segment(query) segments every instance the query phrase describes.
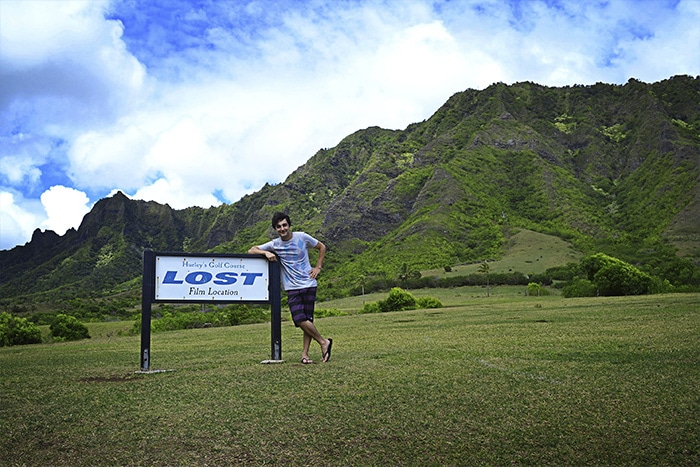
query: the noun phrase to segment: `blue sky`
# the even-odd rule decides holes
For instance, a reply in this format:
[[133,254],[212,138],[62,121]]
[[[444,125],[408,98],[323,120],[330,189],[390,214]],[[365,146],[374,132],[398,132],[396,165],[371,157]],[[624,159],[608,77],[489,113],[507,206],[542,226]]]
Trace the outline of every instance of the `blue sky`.
[[259,190],[266,182],[279,183],[321,148],[332,147],[351,132],[373,125],[399,130],[430,117],[452,94],[469,88],[482,89],[496,82],[530,81],[551,86],[626,82],[631,78],[651,83],[679,74],[700,75],[700,0],[443,0],[320,0],[258,1],[236,0],[0,0],[0,249],[26,244],[36,228],[62,233],[77,226],[95,202],[120,190],[135,199],[154,200],[178,208],[235,202],[244,194]]

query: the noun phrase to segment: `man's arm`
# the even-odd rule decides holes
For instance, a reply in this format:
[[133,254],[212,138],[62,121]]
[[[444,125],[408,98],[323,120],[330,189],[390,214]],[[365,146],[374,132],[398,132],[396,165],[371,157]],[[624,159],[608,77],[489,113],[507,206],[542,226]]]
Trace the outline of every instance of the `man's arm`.
[[277,256],[273,253],[269,251],[263,250],[258,246],[252,246],[248,251],[249,254],[260,254],[265,255],[269,262],[270,261],[275,261],[277,260]]
[[312,268],[310,275],[311,278],[314,279],[319,275],[322,268],[323,261],[325,257],[326,247],[322,242],[318,241],[314,248],[319,250],[317,262],[316,267]]

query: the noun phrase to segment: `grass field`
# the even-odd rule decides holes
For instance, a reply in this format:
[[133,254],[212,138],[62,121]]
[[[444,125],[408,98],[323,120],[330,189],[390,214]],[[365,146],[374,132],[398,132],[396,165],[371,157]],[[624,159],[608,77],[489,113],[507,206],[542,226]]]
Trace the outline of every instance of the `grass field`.
[[[318,319],[318,329],[334,339],[333,357],[328,364],[300,365],[301,334],[288,322],[283,322],[283,364],[260,365],[270,354],[270,325],[255,325],[158,333],[152,336],[151,367],[166,372],[138,374],[140,338],[119,336],[131,323],[90,323],[92,339],[70,343],[0,348],[0,465],[441,465],[700,465],[700,294],[605,298],[564,299],[560,296],[524,297],[521,288],[494,288],[489,299],[481,288],[415,291],[441,298],[446,308]],[[322,304],[351,312],[362,305],[361,298]],[[312,357],[321,359],[317,346]]]

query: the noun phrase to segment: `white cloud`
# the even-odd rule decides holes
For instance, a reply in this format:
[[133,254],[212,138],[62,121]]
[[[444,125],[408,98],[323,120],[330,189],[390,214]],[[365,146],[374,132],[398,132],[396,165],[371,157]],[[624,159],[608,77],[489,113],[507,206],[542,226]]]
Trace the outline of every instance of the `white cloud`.
[[111,123],[114,117],[123,114],[138,105],[148,89],[145,69],[127,50],[121,39],[123,26],[118,22],[104,20],[103,13],[108,1],[4,1],[0,2],[0,126],[0,155],[4,162],[0,166],[2,181],[19,189],[26,189],[27,184],[33,190],[40,181],[42,166],[47,163],[65,163],[65,155],[55,151],[96,127]]
[[[33,118],[50,129],[65,131],[64,123],[87,123],[85,119],[103,119],[114,115],[115,110],[124,110],[137,103],[145,81],[145,69],[127,50],[122,40],[122,23],[103,19],[103,13],[109,2],[96,0],[46,1],[2,1],[0,19],[0,63],[2,63],[4,91],[0,91],[0,102],[22,101],[38,99],[46,108],[33,108]],[[63,117],[65,122],[60,121],[57,116]]]
[[20,193],[4,189],[0,190],[0,249],[8,249],[28,242],[36,229],[51,230],[62,236],[70,228],[78,227],[84,215],[90,211],[89,200],[86,194],[77,190],[59,185],[54,186],[42,193],[40,200],[26,198]]
[[649,14],[648,22],[653,24],[648,26],[654,35],[641,39],[627,38],[620,43],[619,48],[630,58],[626,64],[619,64],[627,70],[629,77],[634,77],[646,82],[651,82],[664,79],[679,74],[700,75],[700,7],[700,1],[694,0],[681,0],[672,15],[658,15],[656,10],[652,10]]
[[70,163],[69,173],[71,178],[77,186],[94,189],[104,189],[114,187],[120,187],[126,189],[133,189],[139,187],[148,173],[148,161],[144,158],[149,148],[153,143],[153,137],[149,135],[141,128],[132,124],[117,124],[112,127],[101,130],[88,131],[76,137],[69,149],[68,155]]
[[2,11],[4,20],[0,20],[4,45],[2,55],[11,59],[13,63],[30,66],[45,62],[58,54],[63,54],[67,49],[84,48],[94,38],[102,35],[103,25],[102,15],[109,4],[109,0],[20,1],[14,0],[2,0]]
[[86,194],[77,190],[63,186],[58,185],[52,187],[41,195],[40,199],[48,218],[42,222],[41,226],[62,236],[67,230],[78,226],[84,217],[90,210],[89,200]]
[[24,200],[21,195],[17,195],[9,191],[0,190],[0,249],[8,249],[17,245],[21,245],[29,241],[33,232],[41,221],[43,216],[35,211],[42,211],[40,203],[33,201]]
[[30,184],[35,184],[40,177],[41,171],[35,166],[36,162],[32,160],[31,156],[27,157],[22,155],[7,155],[0,159],[0,174],[12,184],[16,184],[27,181]]
[[158,202],[162,204],[167,204],[175,209],[182,209],[192,206],[204,206],[208,207],[222,204],[211,194],[205,190],[190,190],[186,185],[177,175],[169,178],[161,178],[157,180],[152,184],[139,189],[131,198],[137,199],[150,200]]

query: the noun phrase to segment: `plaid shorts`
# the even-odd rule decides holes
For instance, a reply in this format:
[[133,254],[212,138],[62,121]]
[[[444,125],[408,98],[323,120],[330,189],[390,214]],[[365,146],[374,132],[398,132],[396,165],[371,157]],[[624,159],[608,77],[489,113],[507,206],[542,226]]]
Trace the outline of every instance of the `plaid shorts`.
[[313,322],[314,318],[314,310],[316,298],[316,287],[307,288],[287,291],[288,299],[288,303],[294,324],[298,327],[300,322],[309,321]]

